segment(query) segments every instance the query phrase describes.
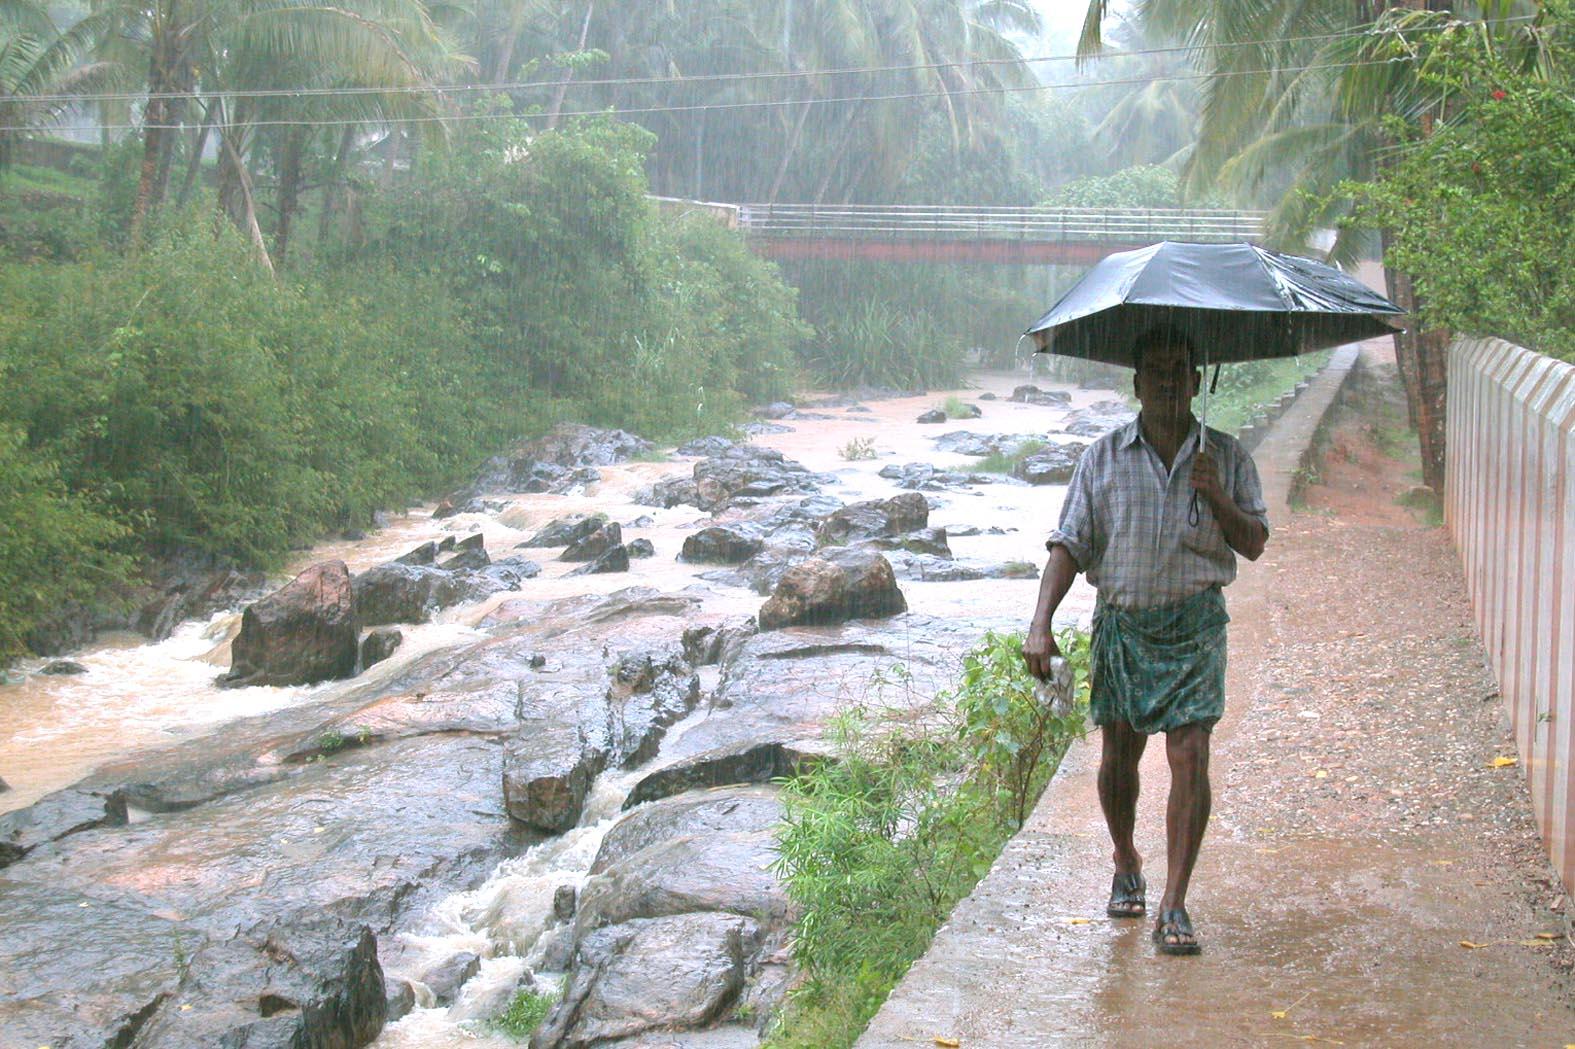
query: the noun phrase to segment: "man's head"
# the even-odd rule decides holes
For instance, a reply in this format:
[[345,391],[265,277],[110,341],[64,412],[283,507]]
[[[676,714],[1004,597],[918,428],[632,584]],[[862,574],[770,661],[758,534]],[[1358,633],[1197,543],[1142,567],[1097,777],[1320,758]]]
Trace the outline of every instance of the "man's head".
[[1179,423],[1190,415],[1191,400],[1199,392],[1202,374],[1195,366],[1196,351],[1191,340],[1184,332],[1169,326],[1151,328],[1134,340],[1133,351],[1136,367],[1134,390],[1146,417],[1152,422]]

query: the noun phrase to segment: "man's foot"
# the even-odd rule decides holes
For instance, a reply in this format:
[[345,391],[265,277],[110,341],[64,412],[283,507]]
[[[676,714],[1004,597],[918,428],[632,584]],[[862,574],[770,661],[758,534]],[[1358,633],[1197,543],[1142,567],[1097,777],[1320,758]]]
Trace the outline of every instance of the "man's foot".
[[1173,955],[1193,955],[1201,953],[1201,946],[1197,939],[1185,908],[1172,908],[1161,912],[1151,938],[1162,954]]
[[1107,906],[1107,915],[1113,918],[1140,918],[1146,914],[1146,882],[1141,872],[1117,872],[1113,878],[1110,896]]

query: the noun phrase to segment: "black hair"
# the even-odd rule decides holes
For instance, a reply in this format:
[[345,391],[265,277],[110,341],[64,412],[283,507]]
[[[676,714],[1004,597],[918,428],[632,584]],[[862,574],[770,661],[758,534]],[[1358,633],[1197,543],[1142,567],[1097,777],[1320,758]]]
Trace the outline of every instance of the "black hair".
[[1133,365],[1135,369],[1141,362],[1142,350],[1147,346],[1155,344],[1170,346],[1180,346],[1185,348],[1190,366],[1195,369],[1199,367],[1199,355],[1196,345],[1190,335],[1180,328],[1171,324],[1159,324],[1145,330],[1135,338],[1132,344]]

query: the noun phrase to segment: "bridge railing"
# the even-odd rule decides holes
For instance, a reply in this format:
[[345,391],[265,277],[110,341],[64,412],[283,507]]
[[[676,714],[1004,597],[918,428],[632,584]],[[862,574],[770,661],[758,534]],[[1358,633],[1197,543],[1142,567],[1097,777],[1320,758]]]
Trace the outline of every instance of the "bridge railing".
[[752,236],[779,238],[806,237],[845,238],[1008,239],[1042,241],[1090,241],[1147,243],[1164,239],[1196,241],[1233,241],[1262,239],[1264,216],[1263,212],[1190,209],[1104,209],[1100,208],[883,205],[738,204],[738,226]]

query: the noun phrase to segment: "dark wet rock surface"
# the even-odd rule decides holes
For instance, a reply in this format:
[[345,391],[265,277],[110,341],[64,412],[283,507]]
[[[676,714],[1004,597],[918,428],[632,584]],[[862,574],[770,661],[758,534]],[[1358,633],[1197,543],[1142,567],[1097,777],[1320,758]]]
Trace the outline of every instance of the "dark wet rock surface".
[[782,810],[777,788],[769,785],[724,787],[720,789],[703,789],[714,785],[692,780],[677,797],[664,796],[627,813],[605,836],[590,871],[593,875],[653,844],[682,837],[714,833],[749,833],[769,830],[780,821]]
[[602,528],[608,521],[607,515],[598,513],[587,515],[571,515],[553,520],[529,539],[519,544],[520,548],[568,547],[582,540]]
[[1114,400],[1103,400],[1068,415],[1061,426],[1062,430],[1071,435],[1095,438],[1127,424],[1136,418],[1136,413],[1123,402]]
[[123,826],[127,821],[126,794],[120,790],[98,791],[73,787],[52,793],[29,807],[0,816],[0,868],[15,863],[37,848],[81,832],[101,827]]
[[621,526],[615,522],[604,522],[601,526],[572,540],[559,556],[559,560],[574,562],[594,561],[615,548],[622,545],[622,535]]
[[899,487],[904,489],[934,491],[963,488],[999,481],[999,476],[983,473],[969,473],[940,469],[928,463],[910,463],[899,466],[894,464],[881,468],[879,476],[892,480]]
[[43,666],[38,672],[44,675],[75,675],[87,673],[87,668],[81,664],[70,660],[55,660]]
[[655,548],[651,541],[645,538],[637,538],[625,544],[628,558],[632,559],[647,558],[655,556]]
[[1051,444],[1026,457],[1013,466],[1013,476],[1034,485],[1067,484],[1087,446],[1079,443]]
[[765,784],[780,778],[789,777],[827,758],[832,751],[816,741],[773,742],[733,744],[677,761],[643,778],[631,791],[623,806],[627,809],[689,791],[742,784]]
[[771,630],[790,625],[839,622],[848,619],[888,616],[907,610],[906,601],[897,585],[889,562],[877,552],[857,548],[831,547],[791,567],[784,573],[757,617],[762,630]]
[[350,574],[342,561],[329,561],[309,567],[274,594],[248,607],[243,614],[240,632],[232,643],[232,667],[221,681],[232,687],[255,685],[298,685],[354,675],[358,653],[358,627]]
[[1070,394],[1065,391],[1055,390],[1044,390],[1030,384],[1016,386],[1009,397],[1012,402],[1060,407],[1070,406]]
[[727,564],[740,564],[757,553],[764,547],[764,540],[753,527],[723,525],[706,527],[686,537],[679,558],[684,561],[694,563]]
[[920,424],[941,424],[946,422],[948,418],[947,413],[941,409],[930,409],[920,414],[915,421]]
[[1032,434],[979,434],[968,431],[953,431],[936,438],[936,451],[983,457],[993,454],[1012,456],[1029,444],[1045,443],[1044,435]]
[[929,508],[923,496],[917,493],[905,493],[888,499],[864,501],[840,508],[827,517],[816,532],[816,544],[822,546],[840,546],[867,540],[894,536],[927,527]]

